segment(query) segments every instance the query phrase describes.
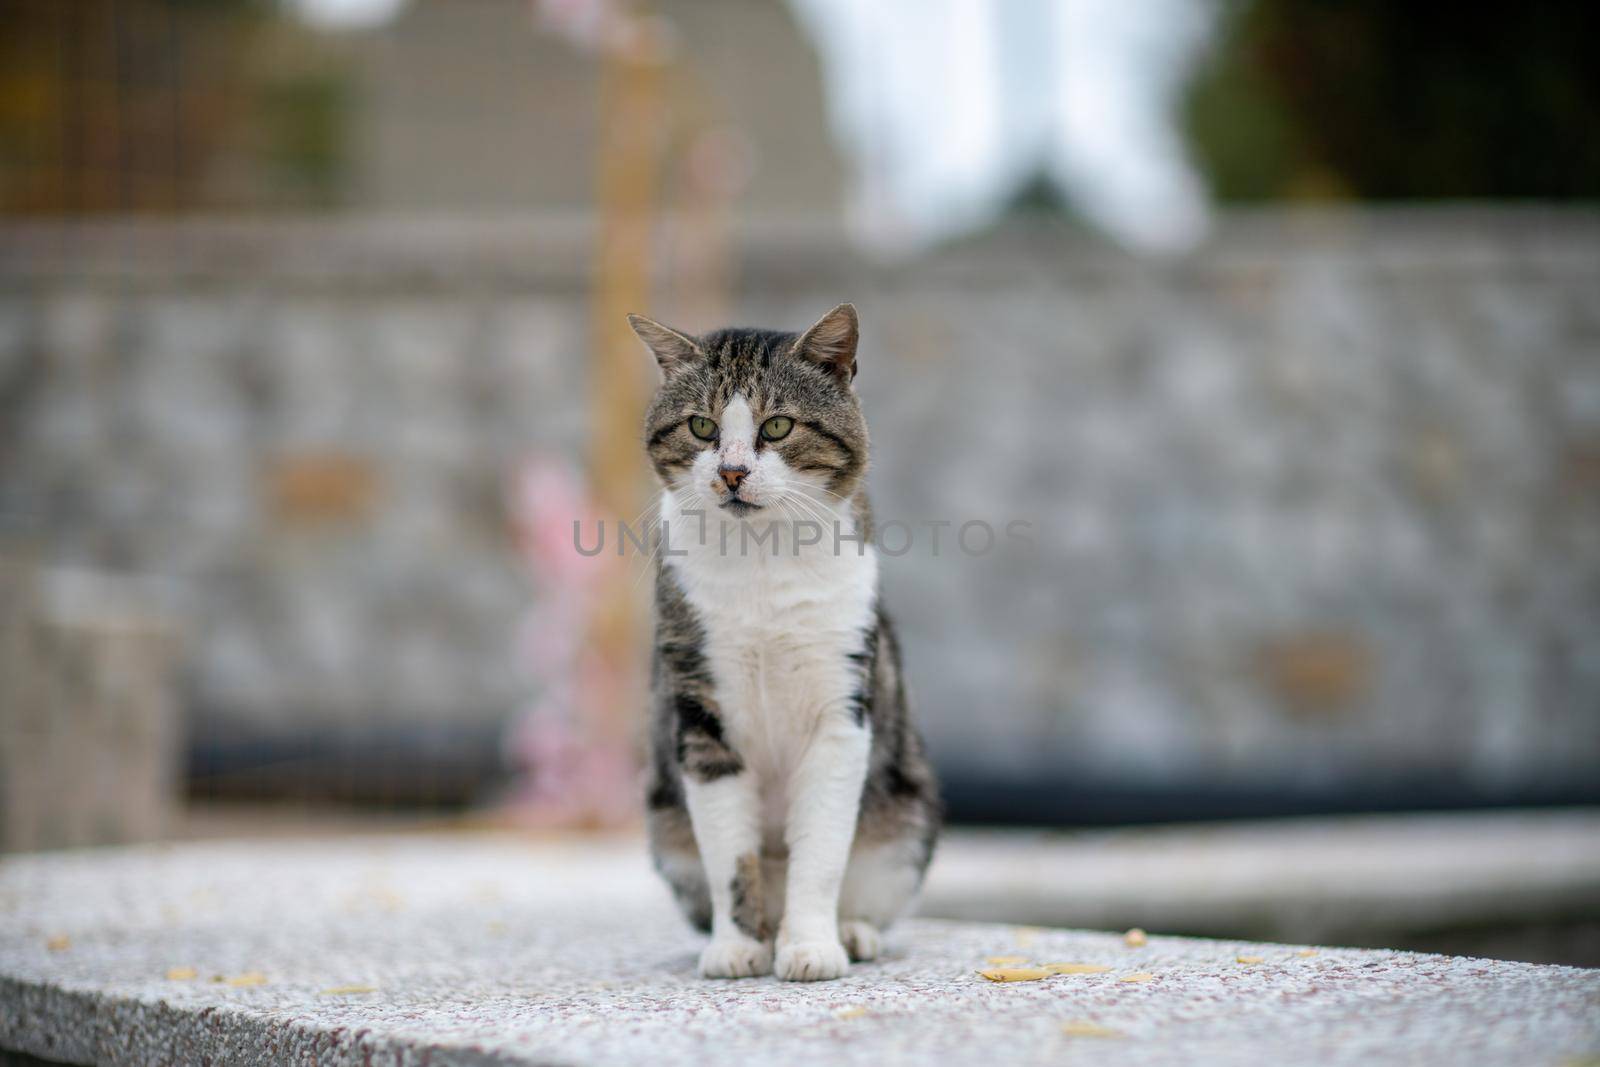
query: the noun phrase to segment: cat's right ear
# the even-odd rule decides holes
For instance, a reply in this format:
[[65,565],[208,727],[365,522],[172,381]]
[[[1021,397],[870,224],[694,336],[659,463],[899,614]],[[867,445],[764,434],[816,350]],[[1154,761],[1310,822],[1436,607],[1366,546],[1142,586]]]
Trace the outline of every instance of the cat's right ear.
[[664,374],[668,376],[700,358],[702,353],[693,338],[644,316],[629,314],[628,321],[635,333],[652,352]]

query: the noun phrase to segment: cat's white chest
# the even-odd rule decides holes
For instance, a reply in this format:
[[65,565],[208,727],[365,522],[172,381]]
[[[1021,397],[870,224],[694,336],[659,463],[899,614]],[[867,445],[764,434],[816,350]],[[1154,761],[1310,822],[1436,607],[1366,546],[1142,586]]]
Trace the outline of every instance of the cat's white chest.
[[[805,750],[823,715],[851,715],[860,673],[851,656],[861,652],[874,627],[878,560],[870,544],[859,552],[854,542],[844,541],[835,553],[831,529],[819,545],[803,547],[796,556],[791,536],[780,537],[776,553],[768,542],[759,547],[740,543],[736,531],[724,547],[718,536],[715,517],[708,516],[707,543],[673,533],[673,549],[684,554],[664,558],[704,629],[703,651],[715,684],[719,712],[731,743],[767,786],[779,786]],[[671,498],[663,499],[663,513],[670,514]]]

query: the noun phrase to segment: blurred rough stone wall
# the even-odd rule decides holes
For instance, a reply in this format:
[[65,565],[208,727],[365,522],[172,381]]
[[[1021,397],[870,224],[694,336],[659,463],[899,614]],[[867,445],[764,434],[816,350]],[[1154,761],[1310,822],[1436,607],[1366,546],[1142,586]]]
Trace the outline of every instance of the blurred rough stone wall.
[[[874,496],[882,518],[952,521],[937,559],[922,525],[912,552],[884,564],[928,733],[945,762],[998,770],[1300,782],[1444,772],[1491,784],[1583,776],[1600,757],[1600,218],[1595,213],[1465,212],[1230,216],[1200,254],[1171,264],[1130,260],[1050,223],[1023,223],[901,265],[864,263],[828,232],[781,226],[749,232],[737,303],[746,322],[799,328],[839,299],[855,300],[865,323],[860,382],[874,433]],[[509,544],[502,489],[508,470],[535,451],[578,457],[585,439],[587,227],[525,220],[497,224],[33,228],[0,234],[0,514],[7,536],[39,546],[48,561],[165,577],[187,629],[186,701],[197,736],[379,729],[490,732],[524,694],[510,642],[529,592]],[[951,550],[956,527],[970,520],[1034,522],[1037,549],[971,558]],[[673,322],[672,272],[664,270],[658,314]]]

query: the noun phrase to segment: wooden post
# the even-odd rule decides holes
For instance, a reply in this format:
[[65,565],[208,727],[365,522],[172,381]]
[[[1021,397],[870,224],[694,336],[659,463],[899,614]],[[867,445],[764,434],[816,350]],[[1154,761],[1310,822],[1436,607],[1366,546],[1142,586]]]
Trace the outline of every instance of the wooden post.
[[[625,319],[628,313],[649,310],[657,197],[667,123],[662,91],[667,40],[657,21],[635,16],[624,39],[602,51],[601,116],[599,172],[599,229],[593,304],[588,471],[591,492],[608,526],[635,518],[644,503],[639,423],[649,393],[649,360]],[[591,651],[607,680],[586,709],[594,743],[625,745],[633,742],[635,715],[626,698],[639,691],[640,625],[633,580],[638,568],[610,567],[589,626]]]

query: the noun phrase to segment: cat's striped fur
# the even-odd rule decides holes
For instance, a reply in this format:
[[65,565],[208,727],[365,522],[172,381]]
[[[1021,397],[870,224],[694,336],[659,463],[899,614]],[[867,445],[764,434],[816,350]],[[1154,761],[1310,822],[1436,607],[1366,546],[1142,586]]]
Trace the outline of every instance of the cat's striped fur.
[[720,978],[775,972],[787,979],[831,978],[878,951],[879,933],[910,904],[932,854],[939,820],[936,784],[908,712],[897,637],[880,597],[863,480],[868,460],[867,430],[853,386],[857,336],[856,311],[842,304],[803,334],[734,328],[694,338],[637,316],[630,320],[663,368],[664,380],[646,417],[647,454],[662,484],[661,516],[668,535],[657,573],[650,782],[647,797],[652,856],[690,920],[713,935],[701,959],[701,973]]

